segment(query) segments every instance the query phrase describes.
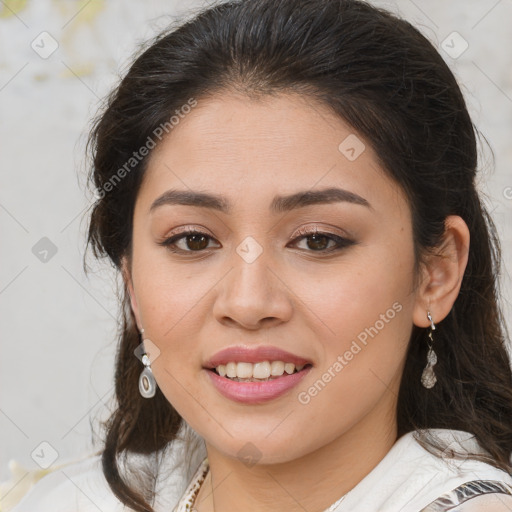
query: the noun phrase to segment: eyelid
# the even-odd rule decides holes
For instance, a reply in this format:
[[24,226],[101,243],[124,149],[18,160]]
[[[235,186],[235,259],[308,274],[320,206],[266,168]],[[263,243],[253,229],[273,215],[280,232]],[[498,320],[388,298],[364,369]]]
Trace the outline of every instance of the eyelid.
[[165,239],[173,237],[179,234],[191,232],[191,231],[201,233],[207,235],[212,238],[215,238],[208,229],[202,226],[194,225],[186,225],[184,226],[180,226],[172,230],[172,234],[166,236]]
[[353,237],[348,233],[333,226],[324,228],[316,224],[312,226],[303,226],[299,227],[292,238],[293,241],[297,236],[303,235],[307,235],[320,234],[328,236],[335,236],[346,239],[353,239]]
[[[337,236],[341,238],[346,238],[351,239],[352,237],[348,233],[344,232],[332,233],[328,231],[335,227],[327,228],[327,231],[323,230],[317,225],[311,226],[302,226],[296,230],[290,239],[290,241],[294,241],[299,236],[306,236],[316,234],[322,234],[328,236]],[[216,239],[207,229],[202,226],[186,225],[175,228],[171,234],[164,237],[163,242],[170,239],[180,234],[190,234],[190,232],[206,235],[213,239]]]
[[[300,249],[301,252],[310,253],[317,253],[318,257],[327,256],[358,243],[352,237],[341,234],[337,234],[333,233],[328,230],[322,230],[318,225],[312,226],[303,226],[297,230],[288,243],[300,241],[310,236],[319,235],[327,237],[330,242],[334,242],[336,246],[316,251],[312,250]],[[211,240],[218,242],[205,228],[196,226],[182,226],[175,229],[173,233],[157,244],[164,247],[170,251],[177,254],[188,255],[197,254],[195,255],[207,254],[212,250],[207,248],[198,251],[180,249],[174,246],[177,242],[192,234],[201,235],[205,236]]]

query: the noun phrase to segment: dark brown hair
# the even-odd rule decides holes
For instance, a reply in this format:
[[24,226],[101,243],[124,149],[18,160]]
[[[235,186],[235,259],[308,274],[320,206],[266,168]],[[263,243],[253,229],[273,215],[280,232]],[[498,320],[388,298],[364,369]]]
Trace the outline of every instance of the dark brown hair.
[[[148,157],[126,166],[127,162],[171,116],[192,98],[197,100],[226,91],[235,91],[250,97],[295,92],[321,102],[353,127],[373,148],[385,170],[406,192],[412,215],[417,270],[427,254],[439,247],[447,215],[460,215],[469,227],[471,239],[469,259],[458,297],[449,315],[436,327],[437,385],[427,391],[419,381],[426,359],[427,329],[414,326],[400,389],[397,414],[399,436],[417,429],[440,428],[460,429],[474,434],[482,447],[488,451],[494,466],[510,471],[509,455],[512,449],[512,378],[506,350],[506,328],[499,306],[500,247],[494,224],[475,189],[477,165],[477,138],[460,89],[450,69],[430,42],[408,22],[359,0],[246,0],[222,3],[204,10],[185,22],[162,33],[145,48],[108,99],[91,132],[89,143],[93,163],[89,179],[99,196],[92,209],[87,240],[97,258],[107,256],[119,271],[123,255],[130,259],[134,205]],[[122,297],[120,336],[115,372],[116,408],[106,424],[106,438],[102,457],[104,474],[116,497],[136,511],[150,511],[151,488],[133,488],[121,471],[116,458],[124,453],[155,454],[174,440],[183,420],[159,390],[149,401],[139,396],[138,379],[142,366],[133,351],[141,342],[125,288]],[[422,435],[422,442],[433,449],[443,449],[441,444]],[[114,184],[113,177],[124,167],[126,171]]]

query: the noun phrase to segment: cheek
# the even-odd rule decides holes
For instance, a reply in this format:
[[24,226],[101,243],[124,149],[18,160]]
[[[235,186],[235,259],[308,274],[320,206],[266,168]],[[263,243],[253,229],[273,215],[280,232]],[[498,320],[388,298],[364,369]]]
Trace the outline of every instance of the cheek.
[[156,258],[143,260],[141,256],[136,272],[139,309],[143,324],[146,328],[146,335],[159,350],[159,355],[152,363],[152,370],[159,385],[169,401],[173,402],[180,397],[191,383],[193,373],[200,369],[197,344],[201,337],[200,332],[205,322],[202,301],[208,300],[207,291],[217,282],[209,278],[202,279],[192,274],[192,266],[187,270],[179,270],[167,260],[160,258],[157,265]]
[[388,384],[400,373],[412,330],[412,316],[414,297],[411,291],[413,275],[412,270],[414,261],[412,247],[407,246],[398,251],[391,245],[382,244],[373,250],[367,248],[355,257],[348,259],[325,275],[317,275],[314,283],[310,280],[303,280],[297,295],[304,297],[304,313],[314,325],[309,326],[317,337],[321,363],[320,376],[325,375],[325,379],[336,383],[329,385],[332,398],[345,401],[348,408],[354,407],[351,397],[365,395],[371,401],[372,393],[382,393]]
[[386,326],[395,322],[395,317],[406,316],[403,312],[398,315],[398,309],[405,310],[414,298],[411,292],[412,280],[412,259],[406,254],[397,255],[394,251],[380,250],[365,250],[330,267],[324,271],[316,272],[314,277],[304,277],[299,280],[290,275],[287,279],[294,283],[293,291],[300,299],[299,308],[303,308],[303,314],[317,319],[318,327],[324,335],[333,340],[343,340],[352,339],[377,322],[377,327],[382,330],[384,320]]
[[173,262],[164,248],[148,248],[140,249],[136,260],[134,257],[134,278],[138,292],[137,297],[142,317],[144,323],[151,326],[152,334],[163,342],[168,339],[173,339],[174,333],[182,323],[198,325],[198,322],[190,321],[195,319],[200,302],[206,298],[204,293],[215,284],[214,276],[206,274],[202,276],[198,275],[198,263],[186,264]]
[[323,439],[337,436],[342,431],[350,428],[382,403],[393,403],[398,393],[399,384],[412,327],[411,321],[413,302],[409,294],[409,280],[404,278],[404,273],[398,271],[383,278],[376,284],[376,276],[380,274],[376,268],[363,272],[354,267],[346,276],[331,280],[331,292],[326,295],[317,294],[310,299],[318,305],[322,322],[315,322],[323,328],[317,331],[321,362],[313,377],[297,391],[297,398],[302,408],[301,413],[315,423],[317,418],[322,418],[322,428],[318,435]]

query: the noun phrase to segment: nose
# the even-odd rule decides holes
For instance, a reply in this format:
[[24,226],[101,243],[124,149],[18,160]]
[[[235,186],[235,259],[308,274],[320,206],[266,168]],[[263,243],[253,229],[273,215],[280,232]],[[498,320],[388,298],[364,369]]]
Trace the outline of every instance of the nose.
[[267,260],[262,255],[250,264],[242,259],[236,253],[232,261],[233,267],[219,284],[219,292],[216,298],[213,311],[215,317],[221,324],[240,327],[247,330],[255,330],[276,325],[289,320],[292,314],[292,305],[289,288],[277,271],[270,267]]

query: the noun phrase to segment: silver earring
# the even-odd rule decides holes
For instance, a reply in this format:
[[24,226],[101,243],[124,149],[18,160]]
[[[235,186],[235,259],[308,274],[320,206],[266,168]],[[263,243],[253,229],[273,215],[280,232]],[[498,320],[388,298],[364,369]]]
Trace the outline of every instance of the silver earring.
[[430,330],[428,334],[429,340],[428,344],[429,348],[427,356],[427,364],[422,373],[421,382],[425,388],[430,389],[436,384],[437,380],[434,371],[434,367],[437,362],[437,356],[435,352],[432,347],[433,341],[433,337],[432,333],[436,328],[431,316],[430,311],[427,311],[427,317],[431,324],[430,326]]
[[[147,398],[152,398],[155,394],[157,385],[150,366],[151,362],[147,354],[144,352],[141,359],[145,367],[141,373],[139,379],[139,390],[142,397]],[[144,333],[144,329],[142,329],[141,332],[142,338]]]

